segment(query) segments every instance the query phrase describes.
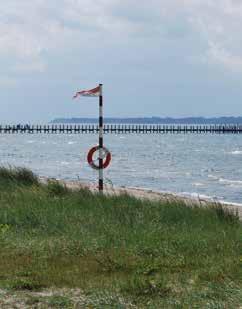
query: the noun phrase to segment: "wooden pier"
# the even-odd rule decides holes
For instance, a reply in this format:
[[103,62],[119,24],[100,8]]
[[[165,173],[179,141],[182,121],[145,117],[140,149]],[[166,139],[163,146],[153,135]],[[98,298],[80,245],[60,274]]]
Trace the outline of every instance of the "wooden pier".
[[[242,134],[242,124],[236,125],[139,125],[124,125],[108,124],[104,126],[104,133],[119,134],[153,134],[157,133],[162,134],[192,134]],[[22,134],[26,133],[31,134],[38,134],[42,133],[47,134],[77,134],[98,133],[99,131],[98,126],[94,124],[68,125],[53,125],[0,125],[0,134]]]

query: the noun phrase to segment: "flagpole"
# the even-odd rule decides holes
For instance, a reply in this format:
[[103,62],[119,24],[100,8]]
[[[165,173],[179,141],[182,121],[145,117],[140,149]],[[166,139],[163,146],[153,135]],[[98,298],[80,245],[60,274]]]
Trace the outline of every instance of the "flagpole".
[[103,101],[102,84],[99,84],[100,89],[99,102],[99,192],[103,192],[103,150],[102,152],[103,144]]

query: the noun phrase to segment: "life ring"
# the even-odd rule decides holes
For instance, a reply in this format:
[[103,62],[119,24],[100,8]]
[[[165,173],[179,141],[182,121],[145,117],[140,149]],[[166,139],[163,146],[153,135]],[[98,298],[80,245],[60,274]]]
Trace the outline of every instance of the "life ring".
[[[99,170],[100,168],[98,163],[98,165],[94,163],[93,158],[94,153],[101,148],[98,146],[93,146],[89,151],[87,157],[88,164],[94,169]],[[111,154],[107,148],[103,147],[102,146],[103,153],[104,151],[105,159],[101,168],[104,169],[110,164],[111,158]]]

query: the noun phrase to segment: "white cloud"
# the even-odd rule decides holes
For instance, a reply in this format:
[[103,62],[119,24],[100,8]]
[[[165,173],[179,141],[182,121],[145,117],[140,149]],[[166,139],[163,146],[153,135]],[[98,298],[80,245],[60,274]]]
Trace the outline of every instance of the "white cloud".
[[[0,58],[2,75],[6,77],[0,80],[0,85],[4,86],[0,94],[3,108],[5,102],[11,102],[16,109],[16,117],[25,117],[36,114],[36,118],[48,119],[51,108],[54,116],[62,110],[64,115],[71,113],[69,101],[71,89],[84,85],[88,87],[101,80],[107,90],[107,103],[112,101],[108,108],[110,114],[136,112],[142,109],[148,113],[173,114],[177,112],[183,115],[193,113],[217,113],[217,107],[221,110],[221,102],[224,102],[224,111],[229,113],[238,111],[242,95],[238,94],[240,87],[233,87],[233,80],[241,81],[238,73],[232,79],[230,74],[221,74],[221,68],[233,73],[242,71],[242,47],[240,36],[242,20],[242,0],[228,0],[75,0],[8,0],[1,3],[0,18]],[[7,106],[3,119],[12,112]],[[234,110],[230,107],[234,94]],[[127,90],[120,93],[120,84]],[[217,97],[217,106],[211,109]],[[231,103],[227,110],[227,99]],[[95,107],[91,107],[95,116]],[[136,98],[131,104],[131,97]],[[81,112],[78,106],[76,113]]]
[[242,56],[238,56],[234,54],[230,54],[229,51],[224,49],[225,48],[220,48],[220,47],[211,42],[210,47],[208,51],[206,56],[206,60],[209,62],[221,64],[232,71],[237,72],[242,72]]
[[204,1],[183,0],[189,8],[191,26],[195,28],[198,34],[203,40],[207,42],[207,48],[204,52],[204,56],[206,56],[208,62],[215,63],[222,65],[227,69],[234,71],[242,71],[242,46],[240,37],[240,33],[242,24],[242,2],[238,0],[210,0]]
[[[126,43],[133,39],[150,39],[148,44],[152,44],[151,38],[155,41],[182,39],[193,34],[191,53],[196,52],[196,45],[201,41],[205,42],[202,57],[206,56],[208,62],[220,63],[229,69],[241,68],[242,56],[242,45],[240,41],[240,35],[242,11],[242,4],[240,0],[152,0],[148,1],[140,0],[57,0],[48,1],[44,0],[9,0],[1,3],[0,24],[0,54],[12,57],[13,68],[20,70],[41,72],[47,68],[46,59],[49,52],[57,52],[61,49],[89,49],[93,42],[108,37],[111,43],[120,42]],[[194,53],[186,56],[194,57]]]
[[46,64],[42,61],[41,60],[39,56],[36,60],[35,58],[30,59],[20,62],[16,63],[16,64],[12,69],[13,72],[28,73],[35,72],[42,73],[46,71]]

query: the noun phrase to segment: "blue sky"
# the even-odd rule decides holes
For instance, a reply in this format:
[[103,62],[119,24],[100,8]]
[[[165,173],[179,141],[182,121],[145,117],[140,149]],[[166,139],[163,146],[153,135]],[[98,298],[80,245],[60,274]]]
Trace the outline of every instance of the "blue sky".
[[0,86],[1,122],[38,122],[48,121],[56,117],[97,117],[98,103],[96,98],[82,98],[77,101],[72,101],[72,96],[77,90],[88,89],[96,86],[101,81],[104,85],[105,115],[118,117],[137,116],[185,117],[190,116],[215,116],[242,115],[242,0],[88,0],[9,0],[1,3],[0,22],[0,63],[1,67]]

